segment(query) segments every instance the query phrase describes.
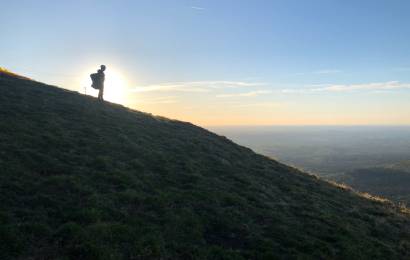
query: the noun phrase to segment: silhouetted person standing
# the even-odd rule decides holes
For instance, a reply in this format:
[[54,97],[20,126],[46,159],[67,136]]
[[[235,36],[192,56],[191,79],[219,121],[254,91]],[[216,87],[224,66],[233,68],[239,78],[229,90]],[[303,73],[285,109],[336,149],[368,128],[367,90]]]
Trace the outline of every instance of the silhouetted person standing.
[[95,83],[98,85],[96,86],[99,90],[98,99],[99,100],[103,101],[104,87],[105,76],[104,72],[106,68],[106,66],[105,65],[101,65],[99,71],[98,69],[96,81]]
[[95,73],[91,74],[90,76],[92,80],[92,85],[91,85],[94,89],[98,89],[99,90],[98,99],[99,100],[103,101],[104,86],[105,76],[104,72],[106,68],[105,65],[101,65],[99,70]]

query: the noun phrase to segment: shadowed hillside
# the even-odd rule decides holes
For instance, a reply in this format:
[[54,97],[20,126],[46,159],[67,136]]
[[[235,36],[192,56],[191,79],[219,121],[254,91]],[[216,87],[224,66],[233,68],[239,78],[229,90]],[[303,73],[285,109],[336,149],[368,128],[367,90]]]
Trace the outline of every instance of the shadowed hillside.
[[410,218],[391,204],[364,198],[350,191],[334,186],[253,152],[247,148],[239,146],[227,139],[191,124],[153,116],[109,103],[99,103],[96,99],[47,85],[8,76],[0,76],[0,259],[252,259],[292,258],[333,259],[410,259]]

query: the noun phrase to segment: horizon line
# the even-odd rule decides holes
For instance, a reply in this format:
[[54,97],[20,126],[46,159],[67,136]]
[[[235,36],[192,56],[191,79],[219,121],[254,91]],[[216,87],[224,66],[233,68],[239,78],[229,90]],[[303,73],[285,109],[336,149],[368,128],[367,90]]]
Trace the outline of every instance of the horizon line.
[[410,124],[266,124],[248,125],[242,124],[240,125],[205,125],[202,127],[410,127]]

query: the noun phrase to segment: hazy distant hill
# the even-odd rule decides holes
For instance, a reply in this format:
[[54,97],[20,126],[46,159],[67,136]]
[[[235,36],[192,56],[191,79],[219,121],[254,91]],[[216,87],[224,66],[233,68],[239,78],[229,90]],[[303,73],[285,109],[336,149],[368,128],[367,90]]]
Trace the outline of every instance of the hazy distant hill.
[[265,126],[263,127],[218,127],[212,128],[218,133],[224,134],[240,144],[250,147],[268,156],[273,157],[302,169],[313,172],[321,176],[328,177],[336,176],[357,169],[363,168],[384,167],[388,165],[395,165],[399,162],[408,161],[410,157],[410,126]]
[[381,167],[363,168],[354,170],[335,177],[338,182],[344,183],[358,190],[376,195],[385,197],[394,201],[404,203],[410,206],[410,170],[409,168],[410,164],[408,160],[394,164],[388,165]]
[[406,161],[401,161],[396,163],[385,166],[385,168],[393,169],[402,171],[410,173],[410,160],[404,160]]
[[298,168],[318,175],[324,178],[347,184],[360,191],[386,197],[396,202],[410,204],[410,126],[292,126],[267,126],[265,127],[220,127],[215,129],[218,133],[222,133],[232,138],[239,143],[255,149],[263,154],[273,157]]
[[367,199],[347,190],[334,186],[253,152],[222,137],[190,124],[153,116],[109,103],[99,103],[96,99],[54,87],[16,78],[0,76],[0,259],[249,259],[410,259],[410,216],[388,203]]

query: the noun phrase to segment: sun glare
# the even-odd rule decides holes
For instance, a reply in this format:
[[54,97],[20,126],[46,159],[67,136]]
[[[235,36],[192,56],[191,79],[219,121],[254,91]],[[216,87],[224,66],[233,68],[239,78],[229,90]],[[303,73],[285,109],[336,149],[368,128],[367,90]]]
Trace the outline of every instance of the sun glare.
[[[114,69],[107,67],[107,70],[105,72],[104,97],[104,100],[111,102],[126,105],[126,97],[127,97],[126,93],[128,84],[125,78],[121,73]],[[91,80],[89,74],[97,72],[94,70],[88,70],[89,72],[84,76],[82,81],[81,86],[83,86],[82,92],[85,92],[85,94],[97,97],[99,91],[91,87]]]

